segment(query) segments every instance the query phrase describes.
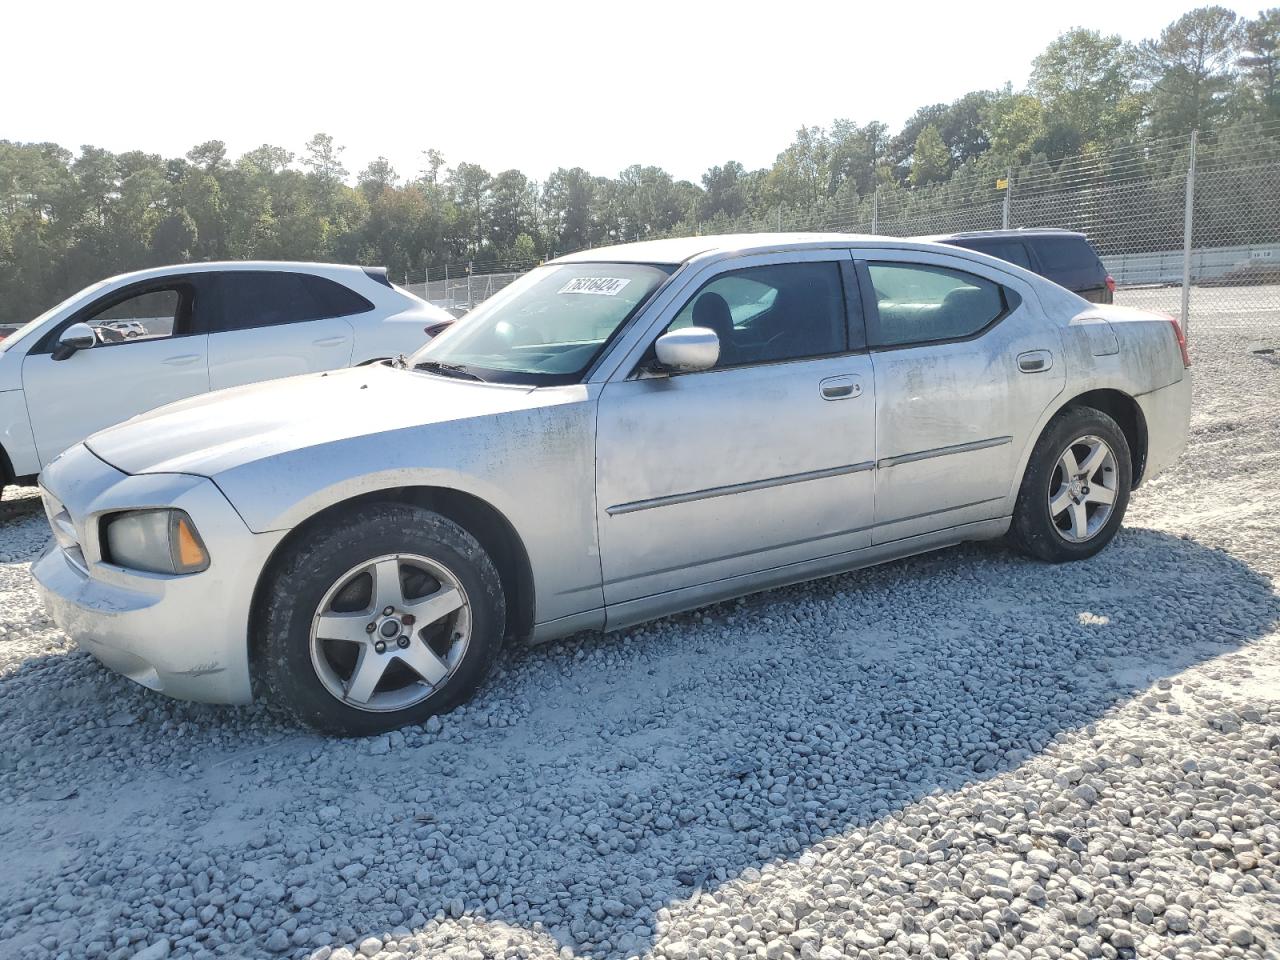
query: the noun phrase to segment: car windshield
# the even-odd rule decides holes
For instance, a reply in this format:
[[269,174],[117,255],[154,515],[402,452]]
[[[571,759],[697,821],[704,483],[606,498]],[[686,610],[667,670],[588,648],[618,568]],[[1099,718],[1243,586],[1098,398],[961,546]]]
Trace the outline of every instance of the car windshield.
[[407,365],[412,369],[485,381],[547,385],[577,382],[608,344],[674,270],[675,266],[628,263],[575,263],[548,265],[535,269],[472,311],[451,328],[415,353]]

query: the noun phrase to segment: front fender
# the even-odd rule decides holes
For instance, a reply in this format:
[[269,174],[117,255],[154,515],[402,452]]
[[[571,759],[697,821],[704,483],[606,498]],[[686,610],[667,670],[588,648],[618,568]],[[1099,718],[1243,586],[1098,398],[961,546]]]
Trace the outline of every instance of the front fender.
[[[32,432],[24,394],[20,389],[0,391],[0,481],[37,474],[41,467]],[[2,474],[7,459],[12,478],[5,478]]]
[[221,472],[213,478],[253,532],[288,531],[324,510],[354,498],[409,487],[445,488],[476,497],[504,516],[524,545],[535,577],[535,607],[540,622],[600,608],[603,604],[594,497],[594,400],[575,402],[355,437],[282,453]]

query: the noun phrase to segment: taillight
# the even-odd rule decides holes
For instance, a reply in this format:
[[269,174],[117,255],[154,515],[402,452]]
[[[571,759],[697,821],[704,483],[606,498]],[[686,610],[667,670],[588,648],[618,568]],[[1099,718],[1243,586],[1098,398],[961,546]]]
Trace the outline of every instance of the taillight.
[[1169,316],[1169,321],[1173,329],[1185,369],[1191,367],[1191,360],[1189,356],[1187,342],[1180,323],[1176,318]]
[[433,338],[441,333],[451,325],[453,320],[447,321],[439,321],[424,327],[424,332],[429,338]]
[[1114,295],[1116,288],[1116,281],[1112,276],[1108,274],[1105,279],[1106,288]]

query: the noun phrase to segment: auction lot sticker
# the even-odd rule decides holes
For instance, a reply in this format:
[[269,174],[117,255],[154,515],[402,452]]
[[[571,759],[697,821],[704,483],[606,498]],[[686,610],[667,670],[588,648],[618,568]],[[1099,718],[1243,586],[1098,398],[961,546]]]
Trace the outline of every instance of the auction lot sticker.
[[589,294],[609,296],[617,295],[631,280],[627,279],[600,277],[579,277],[569,281],[557,292],[561,294]]

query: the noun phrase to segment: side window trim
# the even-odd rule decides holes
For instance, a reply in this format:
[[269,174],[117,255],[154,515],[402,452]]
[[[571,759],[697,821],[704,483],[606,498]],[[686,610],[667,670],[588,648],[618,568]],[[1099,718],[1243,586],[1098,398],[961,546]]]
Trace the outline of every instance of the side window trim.
[[841,282],[843,288],[846,325],[846,354],[867,352],[868,339],[866,303],[863,290],[866,284],[862,283],[854,259],[842,259],[840,263]]
[[878,306],[868,268],[868,260],[859,258],[854,260],[854,267],[858,282],[862,313],[864,319],[866,350],[875,350],[880,338],[880,322]]
[[[905,260],[898,261],[878,258],[857,261],[859,279],[864,292],[863,301],[867,316],[869,350],[874,353],[966,342],[978,339],[992,330],[1021,305],[1022,296],[1002,283],[972,271],[952,266]],[[1002,309],[995,317],[980,328],[969,334],[956,337],[898,343],[884,343],[878,305],[870,279],[869,266],[872,263],[926,267],[934,266],[974,276],[996,286],[1001,298]]]
[[191,275],[177,275],[132,283],[103,294],[80,307],[44,335],[29,351],[29,355],[51,354],[62,332],[75,323],[83,322],[97,314],[139,296],[167,290],[176,290],[180,297],[172,332],[169,336],[111,343],[99,342],[94,349],[106,348],[130,345],[135,342],[150,342],[180,339],[200,332],[193,329],[197,294],[195,283]]

